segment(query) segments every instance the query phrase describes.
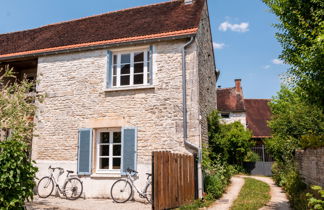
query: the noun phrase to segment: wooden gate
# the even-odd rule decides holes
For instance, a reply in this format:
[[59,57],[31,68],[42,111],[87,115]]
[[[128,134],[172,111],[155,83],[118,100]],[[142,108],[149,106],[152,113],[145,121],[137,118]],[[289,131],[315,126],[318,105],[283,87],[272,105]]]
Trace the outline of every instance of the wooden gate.
[[189,203],[194,200],[195,196],[195,163],[193,155],[187,155],[177,154],[169,152],[153,152],[152,156],[153,188],[153,209],[157,210],[175,208],[185,204]]

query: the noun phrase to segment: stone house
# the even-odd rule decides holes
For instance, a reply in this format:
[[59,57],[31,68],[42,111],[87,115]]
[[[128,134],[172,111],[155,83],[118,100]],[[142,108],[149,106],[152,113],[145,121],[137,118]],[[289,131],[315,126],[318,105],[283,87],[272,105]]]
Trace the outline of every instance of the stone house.
[[247,129],[251,130],[252,134],[252,138],[255,140],[260,140],[261,143],[263,139],[271,137],[271,131],[266,122],[271,119],[271,111],[269,105],[270,99],[245,99],[243,93],[241,85],[241,79],[235,79],[235,87],[227,88],[217,88],[217,108],[220,112],[222,119],[223,123],[231,123],[237,121],[241,122]]
[[145,183],[145,173],[151,172],[151,151],[166,150],[181,153],[193,153],[198,155],[199,191],[202,195],[201,160],[200,155],[202,143],[207,141],[207,114],[216,108],[216,83],[218,75],[215,66],[207,0],[174,0],[162,3],[132,8],[44,26],[39,28],[4,34],[0,34],[0,65],[10,65],[20,74],[38,81],[36,88],[37,93],[46,95],[44,102],[36,104],[38,109],[34,119],[36,125],[32,145],[32,158],[39,168],[38,177],[46,176],[49,165],[57,166],[76,171],[83,181],[85,197],[108,197],[112,183],[122,175],[128,167],[139,171],[139,183]]

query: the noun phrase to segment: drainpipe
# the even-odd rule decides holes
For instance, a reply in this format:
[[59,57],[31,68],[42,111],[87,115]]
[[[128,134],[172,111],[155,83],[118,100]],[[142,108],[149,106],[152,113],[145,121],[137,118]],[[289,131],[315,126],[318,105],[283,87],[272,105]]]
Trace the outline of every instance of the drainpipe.
[[186,48],[192,44],[196,38],[192,37],[191,37],[190,41],[185,44],[182,49],[182,90],[183,96],[182,94],[183,102],[183,132],[184,142],[185,146],[186,146],[197,152],[198,160],[198,193],[199,197],[202,197],[202,176],[201,163],[202,157],[200,144],[199,142],[199,146],[197,146],[188,141],[188,137],[187,118],[187,102],[186,95],[187,91],[186,78]]

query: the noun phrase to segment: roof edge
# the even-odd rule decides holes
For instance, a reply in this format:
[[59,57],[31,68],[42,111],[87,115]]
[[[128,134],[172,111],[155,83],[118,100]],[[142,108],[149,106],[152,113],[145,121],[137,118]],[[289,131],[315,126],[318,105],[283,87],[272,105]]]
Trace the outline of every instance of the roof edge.
[[147,35],[141,36],[131,37],[108,40],[93,42],[71,45],[57,47],[34,50],[0,55],[0,61],[8,60],[25,57],[35,57],[41,55],[47,55],[54,54],[63,53],[67,51],[80,51],[100,48],[104,48],[110,46],[125,44],[136,43],[134,42],[148,41],[146,42],[157,40],[179,39],[194,35],[197,33],[198,28],[192,28],[190,29],[182,30],[156,34]]

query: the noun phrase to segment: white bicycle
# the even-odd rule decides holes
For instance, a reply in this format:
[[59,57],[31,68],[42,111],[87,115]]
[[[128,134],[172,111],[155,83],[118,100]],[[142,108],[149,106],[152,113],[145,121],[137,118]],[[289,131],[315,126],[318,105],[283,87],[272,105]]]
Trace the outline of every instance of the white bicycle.
[[[61,194],[63,194],[66,198],[70,200],[74,200],[80,197],[83,191],[83,185],[80,179],[76,177],[69,177],[70,172],[71,173],[75,173],[73,171],[67,170],[67,175],[63,185],[62,190],[60,187],[58,183],[59,177],[64,173],[64,169],[59,167],[52,168],[51,166],[48,167],[50,175],[48,176],[43,177],[39,182],[37,187],[38,195],[38,196],[42,198],[46,198],[50,196],[52,193],[54,189],[54,183],[57,188]],[[57,182],[53,174],[55,170],[59,170],[59,175],[58,173]]]
[[143,191],[139,190],[134,184],[134,178],[138,172],[134,170],[130,169],[127,169],[126,176],[127,174],[126,179],[124,178],[118,180],[112,185],[111,192],[111,196],[113,200],[117,203],[124,203],[128,201],[132,197],[133,191],[133,186],[141,198],[146,198],[146,200],[150,203],[152,203],[152,197],[151,178],[151,174],[146,172],[147,176],[147,181]]

